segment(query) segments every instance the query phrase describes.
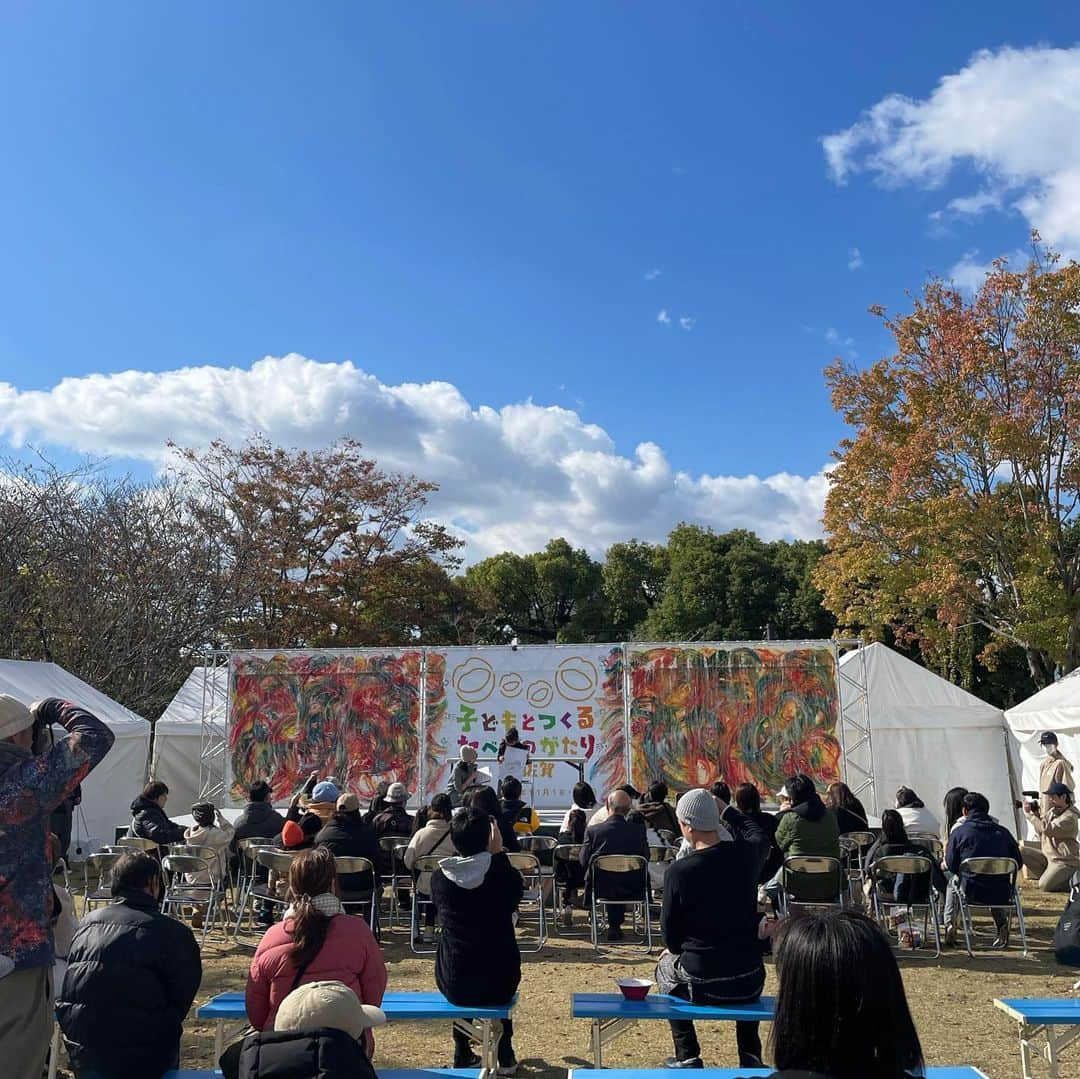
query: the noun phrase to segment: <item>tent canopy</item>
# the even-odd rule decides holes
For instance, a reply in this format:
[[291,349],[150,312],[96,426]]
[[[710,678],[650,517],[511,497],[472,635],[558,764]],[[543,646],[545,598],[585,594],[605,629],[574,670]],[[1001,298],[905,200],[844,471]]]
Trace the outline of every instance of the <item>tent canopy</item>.
[[[940,820],[944,794],[955,785],[982,792],[990,800],[992,813],[1011,828],[1014,824],[1003,712],[878,642],[841,656],[840,663],[846,674],[861,682],[861,663],[865,668],[875,783],[876,803],[872,811],[879,814],[894,805],[895,791],[901,786],[911,787]],[[841,693],[844,707],[854,706],[859,691],[842,678]]]
[[71,852],[73,858],[79,858],[75,848],[81,845],[83,857],[113,839],[114,828],[130,821],[130,803],[143,787],[151,727],[147,721],[55,663],[11,660],[0,660],[0,692],[8,694],[28,705],[38,699],[54,697],[68,700],[84,708],[106,724],[115,736],[114,745],[105,758],[82,783],[82,804],[73,823]]
[[170,812],[183,815],[199,797],[202,720],[206,674],[210,673],[214,686],[214,695],[217,700],[225,699],[228,689],[228,667],[207,668],[199,666],[194,668],[156,723],[154,730],[154,745],[151,772],[154,777],[166,783],[170,791]]

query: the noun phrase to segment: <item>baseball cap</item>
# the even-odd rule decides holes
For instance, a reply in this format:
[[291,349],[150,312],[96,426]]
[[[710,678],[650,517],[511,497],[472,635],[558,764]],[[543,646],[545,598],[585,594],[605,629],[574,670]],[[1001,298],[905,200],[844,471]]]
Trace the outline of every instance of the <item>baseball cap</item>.
[[275,1016],[274,1031],[301,1031],[319,1028],[331,1028],[341,1030],[356,1041],[367,1028],[383,1025],[386,1021],[386,1015],[380,1008],[362,1004],[354,991],[338,981],[318,981],[302,985],[291,991],[283,1000]]
[[395,782],[390,784],[386,794],[386,801],[393,803],[404,803],[408,801],[408,792],[404,784],[399,782]]
[[1057,796],[1072,795],[1072,791],[1066,784],[1059,782],[1052,782],[1044,793],[1049,796]]
[[359,810],[359,799],[355,794],[347,792],[341,794],[338,798],[336,804],[336,810],[339,812],[354,812]]
[[0,738],[8,738],[32,726],[34,721],[33,715],[25,704],[14,697],[7,694],[0,694]]
[[1045,745],[1051,744],[1056,745],[1058,741],[1056,734],[1051,731],[1045,731],[1040,734],[1039,741],[1040,744]]
[[719,830],[720,824],[719,809],[715,799],[709,791],[699,788],[686,791],[678,802],[676,808],[676,815],[679,821],[698,831],[715,832]]
[[336,785],[326,780],[316,784],[312,791],[311,800],[315,802],[336,802],[339,796],[340,792]]

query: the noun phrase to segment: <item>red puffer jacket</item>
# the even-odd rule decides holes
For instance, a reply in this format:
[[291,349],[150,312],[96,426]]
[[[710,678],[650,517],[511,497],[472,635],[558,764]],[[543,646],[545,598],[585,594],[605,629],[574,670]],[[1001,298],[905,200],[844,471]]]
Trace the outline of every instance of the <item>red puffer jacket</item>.
[[[358,916],[339,914],[332,916],[323,947],[306,969],[298,984],[330,980],[340,981],[354,991],[362,1003],[380,1006],[387,982],[387,970],[379,947],[366,922]],[[291,918],[271,926],[259,944],[250,967],[246,993],[246,1009],[249,1022],[259,1031],[271,1029],[280,1004],[292,989],[297,972],[291,956],[292,945]],[[369,1031],[365,1031],[369,1057],[374,1043]]]

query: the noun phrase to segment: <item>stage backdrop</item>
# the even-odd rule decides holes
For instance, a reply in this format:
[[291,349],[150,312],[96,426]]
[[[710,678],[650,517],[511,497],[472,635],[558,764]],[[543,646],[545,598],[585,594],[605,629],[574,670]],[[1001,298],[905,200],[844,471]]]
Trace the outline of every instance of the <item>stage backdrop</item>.
[[628,646],[630,693],[629,738],[632,782],[640,788],[660,776],[674,789],[704,786],[721,777],[732,787],[749,780],[763,792],[779,790],[786,775],[802,771],[822,784],[840,779],[841,747],[837,739],[839,704],[835,649],[830,643],[795,644]]
[[533,785],[525,793],[537,808],[568,807],[578,774],[575,767],[552,759],[562,757],[583,761],[585,778],[600,794],[625,775],[622,647],[610,645],[573,645],[514,649],[456,647],[428,651],[429,674],[434,662],[444,670],[444,692],[440,699],[429,683],[426,735],[427,750],[426,783],[429,795],[447,788],[450,770],[464,744],[477,748],[481,765],[497,778],[497,763],[482,758],[494,757],[505,730],[516,726],[533,759],[527,774]]
[[379,778],[402,782],[416,792],[419,778],[422,649],[400,651],[379,650],[233,653],[230,695],[229,753],[234,797],[241,801],[245,787],[257,778],[266,778],[273,788],[275,800],[290,797],[312,769],[337,778],[348,790],[369,799]]

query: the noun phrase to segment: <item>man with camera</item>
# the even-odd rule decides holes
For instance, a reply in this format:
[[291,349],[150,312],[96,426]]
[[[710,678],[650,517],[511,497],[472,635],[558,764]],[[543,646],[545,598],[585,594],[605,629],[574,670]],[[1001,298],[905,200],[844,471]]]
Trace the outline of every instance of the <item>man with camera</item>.
[[[41,1079],[52,1031],[52,985],[53,945],[50,925],[55,901],[47,852],[50,814],[104,757],[115,739],[104,723],[72,703],[53,698],[34,702],[30,708],[10,695],[0,694],[0,1053],[5,1061],[5,1075],[13,1079]],[[63,726],[68,736],[53,743],[52,724]]]

